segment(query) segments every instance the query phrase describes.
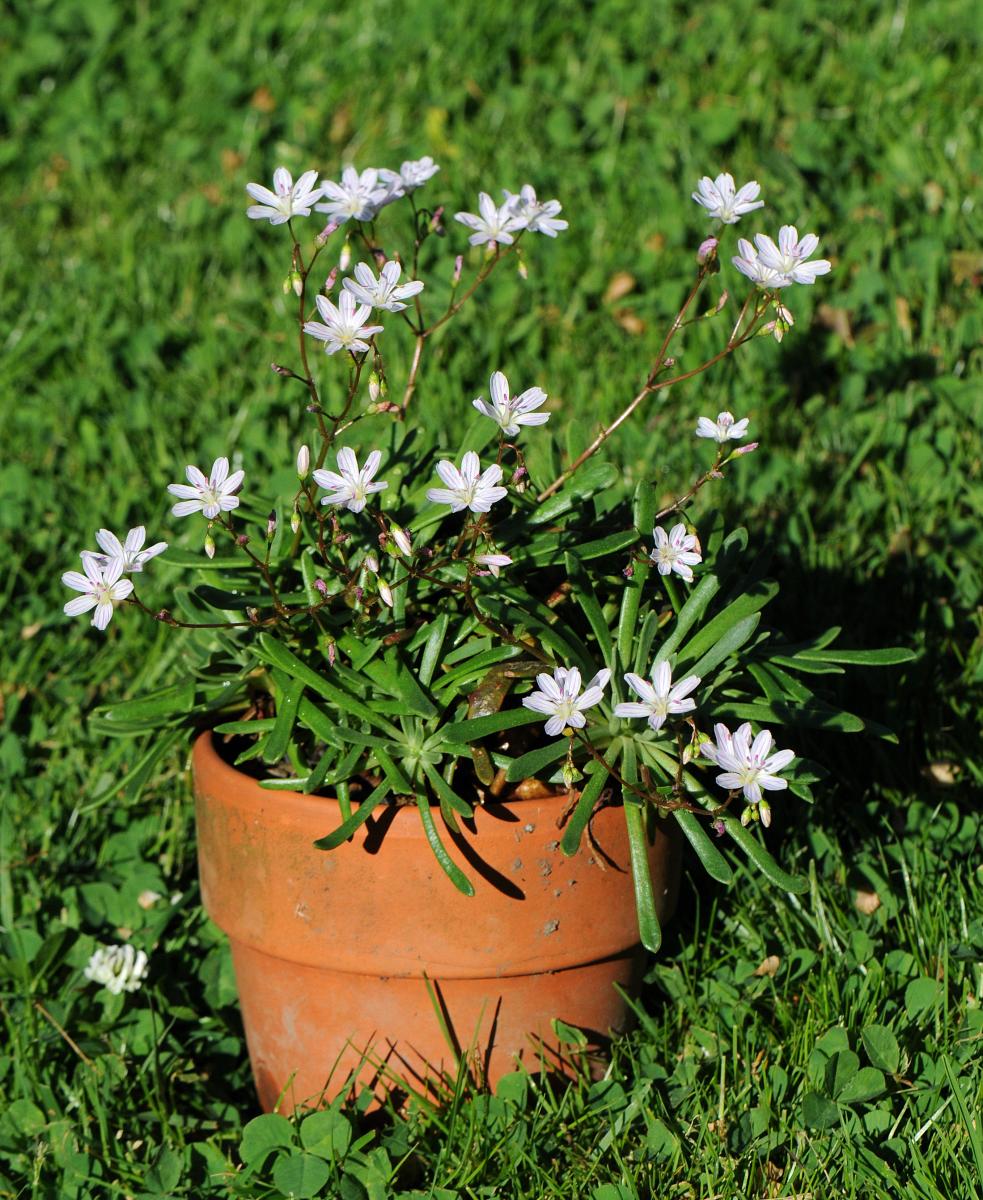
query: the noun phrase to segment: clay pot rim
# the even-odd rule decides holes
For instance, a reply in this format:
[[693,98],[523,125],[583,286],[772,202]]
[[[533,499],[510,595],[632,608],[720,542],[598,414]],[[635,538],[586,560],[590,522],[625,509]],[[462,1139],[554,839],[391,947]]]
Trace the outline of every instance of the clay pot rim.
[[[219,776],[225,786],[234,786],[237,806],[263,812],[264,819],[269,817],[269,805],[278,801],[296,815],[322,819],[326,816],[337,824],[342,821],[341,808],[336,798],[302,793],[291,789],[263,788],[256,779],[227,762],[216,748],[212,730],[204,730],[193,742],[192,757],[196,770]],[[520,824],[524,814],[534,821],[558,817],[570,802],[566,793],[531,798],[516,798],[480,806],[486,813],[508,824]],[[406,839],[425,843],[427,839],[416,805],[399,806],[390,817],[391,806],[380,806],[375,815],[387,813],[387,838]],[[557,840],[562,836],[562,830],[557,826]]]

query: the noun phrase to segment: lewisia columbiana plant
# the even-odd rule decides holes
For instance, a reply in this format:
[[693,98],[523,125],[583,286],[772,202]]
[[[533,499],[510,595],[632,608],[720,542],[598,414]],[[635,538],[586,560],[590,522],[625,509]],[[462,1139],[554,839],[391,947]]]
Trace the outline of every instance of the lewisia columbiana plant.
[[[697,182],[692,213],[693,280],[660,341],[640,354],[639,381],[619,412],[589,431],[582,450],[564,459],[552,438],[559,402],[543,376],[527,371],[515,393],[516,363],[474,357],[462,393],[451,397],[432,350],[463,308],[477,305],[490,277],[513,265],[523,280],[531,254],[592,224],[589,213],[564,214],[559,199],[540,199],[533,184],[488,189],[445,226],[446,207],[427,195],[447,174],[428,156],[391,168],[345,166],[338,179],[276,167],[272,187],[247,184],[257,235],[283,237],[286,300],[296,349],[290,362],[272,365],[296,414],[289,445],[270,447],[268,458],[293,484],[279,495],[231,441],[207,472],[187,464],[186,482],[169,484],[182,550],[146,542],[143,522],[122,541],[105,529],[62,580],[78,594],[64,608],[105,632],[119,607],[179,630],[191,667],[152,696],[111,707],[105,726],[130,736],[154,732],[159,742],[135,757],[143,773],[184,734],[208,724],[228,738],[237,762],[252,760],[268,787],[337,794],[343,823],[317,844],[325,849],[343,842],[382,804],[417,803],[438,862],[463,892],[474,888],[445,850],[432,808],[451,835],[483,802],[504,800],[527,777],[570,794],[562,848],[574,854],[598,804],[621,799],[628,823],[643,939],[653,948],[660,940],[648,894],[644,814],[674,819],[716,879],[732,874],[708,830],[719,830],[781,887],[798,887],[744,826],[772,820],[764,792],[809,796],[816,769],[787,749],[773,754],[770,723],[815,720],[817,702],[796,671],[813,684],[832,634],[802,648],[761,627],[761,611],[777,590],[744,553],[754,534],[690,515],[698,497],[759,445],[746,442],[749,415],[696,416],[705,399],[684,400],[683,384],[763,338],[790,331],[789,288],[813,285],[831,263],[813,258],[818,238],[783,224],[776,243],[762,233],[723,254],[732,227],[765,205],[756,179],[737,187],[727,171]],[[695,452],[711,458],[673,497],[638,464],[623,472],[599,457],[606,440],[659,392],[674,386]],[[703,362],[675,368],[676,343],[694,319],[717,324],[720,344]],[[137,507],[148,528],[161,519],[163,497],[144,496]],[[168,564],[192,569],[187,586],[171,588]],[[483,321],[512,321],[489,302]],[[110,971],[101,959],[92,965],[93,979]]]

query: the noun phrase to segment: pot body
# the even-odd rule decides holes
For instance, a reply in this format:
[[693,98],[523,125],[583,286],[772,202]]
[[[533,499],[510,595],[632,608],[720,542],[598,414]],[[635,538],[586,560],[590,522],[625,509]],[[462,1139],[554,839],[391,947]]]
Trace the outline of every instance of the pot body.
[[[429,849],[416,808],[387,808],[338,849],[321,852],[311,844],[341,823],[340,806],[331,799],[263,788],[220,758],[206,732],[196,742],[193,755],[202,897],[207,913],[230,938],[243,1018],[257,1088],[263,1109],[326,1102],[350,1086],[428,1091],[461,1055],[491,1084],[517,1066],[564,1065],[551,1022],[555,1018],[586,1030],[593,1043],[626,1027],[629,1007],[614,985],[631,992],[637,985],[641,959],[624,817],[620,806],[599,810],[578,854],[567,859],[558,848],[564,796],[477,807],[473,826],[453,835],[441,828],[444,844],[476,887],[472,898],[455,890]],[[678,889],[679,847],[675,822],[659,822],[649,856],[660,919],[671,917]]]

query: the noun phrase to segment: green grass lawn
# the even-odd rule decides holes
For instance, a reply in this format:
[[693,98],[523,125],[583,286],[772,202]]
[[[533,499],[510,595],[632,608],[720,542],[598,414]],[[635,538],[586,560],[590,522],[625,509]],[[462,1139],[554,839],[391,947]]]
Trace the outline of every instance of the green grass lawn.
[[[207,1196],[476,1197],[701,1198],[824,1196],[978,1197],[983,1194],[983,862],[981,428],[981,33],[970,0],[817,2],[769,12],[747,1],[669,6],[610,1],[513,6],[365,2],[359,5],[19,0],[0,14],[0,593],[4,598],[0,669],[0,1197]],[[844,706],[893,728],[899,740],[818,735],[802,748],[831,771],[812,808],[777,803],[768,845],[810,879],[810,893],[791,900],[742,870],[732,889],[710,887],[693,862],[663,955],[651,965],[636,1032],[616,1045],[606,1078],[562,1088],[514,1076],[493,1097],[464,1087],[443,1112],[335,1113],[330,1177],[315,1194],[293,1180],[290,1152],[265,1154],[249,1074],[225,945],[200,911],[185,756],[174,754],[134,799],[115,787],[136,749],[90,731],[85,716],[96,704],[139,691],[180,661],[179,638],[121,612],[106,637],[63,617],[61,576],[97,527],[147,523],[151,537],[200,548],[169,516],[165,488],[191,463],[236,451],[254,480],[290,466],[306,420],[293,388],[268,370],[288,350],[281,239],[245,219],[245,186],[281,165],[337,177],[342,162],[391,166],[426,153],[443,165],[432,191],[453,210],[474,207],[476,192],[525,183],[562,200],[570,231],[529,251],[529,281],[502,272],[438,342],[420,377],[418,406],[447,427],[497,368],[546,387],[572,452],[630,398],[682,296],[704,225],[689,195],[702,173],[758,178],[769,205],[758,228],[816,230],[833,274],[789,295],[797,326],[780,346],[763,338],[713,374],[663,392],[608,448],[629,479],[644,471],[671,487],[698,469],[691,431],[698,414],[749,414],[762,448],[692,510],[745,522],[782,583],[780,627],[802,638],[840,624],[845,646],[906,645],[919,656],[901,669],[851,672],[835,681]],[[151,954],[150,983],[136,995],[114,999],[81,977],[91,949],[125,931]],[[716,336],[712,321],[687,332],[680,364],[697,364]],[[160,603],[181,577],[163,558],[155,575]]]

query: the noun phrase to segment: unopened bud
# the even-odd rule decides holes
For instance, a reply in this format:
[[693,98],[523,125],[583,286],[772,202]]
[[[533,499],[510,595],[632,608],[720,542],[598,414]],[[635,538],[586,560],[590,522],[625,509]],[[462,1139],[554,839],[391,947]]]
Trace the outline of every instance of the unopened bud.
[[331,269],[326,279],[322,289],[325,294],[330,294],[334,287],[338,274],[338,267]]
[[454,269],[452,277],[452,287],[456,287],[459,283],[461,278],[463,267],[464,258],[463,255],[458,255],[455,259]]
[[300,448],[297,454],[296,461],[296,468],[299,479],[303,481],[307,478],[310,466],[310,451],[308,446],[304,443]]
[[322,578],[315,578],[314,585],[315,589],[322,595],[327,595],[327,584]]
[[268,517],[266,535],[268,540],[272,540],[276,532],[277,520],[277,515],[275,511],[271,511]]
[[243,547],[249,544],[249,540],[248,535],[241,534],[236,537],[236,546]]
[[338,268],[343,272],[347,271],[351,262],[352,252],[350,241],[346,239],[340,254],[338,264]]
[[528,279],[528,267],[524,258],[519,253],[517,256],[517,271],[521,279],[526,280]]
[[381,392],[380,380],[377,372],[372,371],[369,377],[368,386],[369,398],[372,403],[378,402]]
[[250,622],[256,624],[260,618],[260,614],[258,609],[254,607],[246,607],[246,613],[247,617]]
[[511,480],[513,485],[520,483],[525,477],[527,473],[527,469],[523,466],[519,466],[514,470]]
[[371,573],[378,576],[379,566],[378,561],[373,554],[366,554],[363,561],[363,567]]
[[301,529],[301,516],[296,506],[293,510],[290,521],[291,531],[295,534]]
[[304,289],[304,283],[303,278],[299,271],[293,271],[287,277],[284,284],[284,294],[292,290],[296,297],[300,297]]
[[734,450],[731,457],[748,454],[753,452],[759,448],[759,442],[753,442],[741,446]]
[[581,778],[581,774],[570,761],[565,762],[561,772],[563,782],[566,788],[570,789],[577,780]]
[[412,555],[412,545],[409,533],[404,529],[394,526],[391,530],[392,539],[402,554],[408,557]]
[[166,609],[161,608],[155,615],[155,620],[163,622],[168,622],[172,620],[170,612]]
[[634,563],[629,563],[622,571],[624,578],[631,579],[635,572],[635,567]]
[[333,638],[328,640],[327,647],[327,657],[329,666],[333,667],[335,665],[337,654],[337,648],[335,640]]
[[757,814],[755,808],[752,806],[748,806],[742,811],[740,819],[741,825],[746,828],[757,819]]
[[442,237],[444,233],[442,218],[444,210],[444,206],[440,205],[433,213],[430,219],[429,226],[432,233]]
[[337,222],[331,221],[324,228],[315,238],[315,246],[321,248],[325,245],[328,239],[339,227]]
[[216,550],[215,542],[210,532],[206,534],[204,541],[204,549],[206,556],[210,559],[214,558]]
[[716,818],[711,825],[711,829],[718,838],[724,836],[726,829],[726,825],[722,818]]
[[293,376],[293,372],[288,368],[276,363],[271,363],[270,365],[272,370],[279,375],[285,377]]
[[704,240],[700,245],[697,252],[697,260],[700,266],[707,264],[716,257],[718,243],[718,239],[712,237]]
[[391,608],[394,606],[394,600],[391,588],[387,581],[380,577],[377,582],[379,596],[386,605]]
[[761,823],[766,828],[770,827],[771,821],[771,811],[769,803],[763,799],[758,803],[758,811]]

